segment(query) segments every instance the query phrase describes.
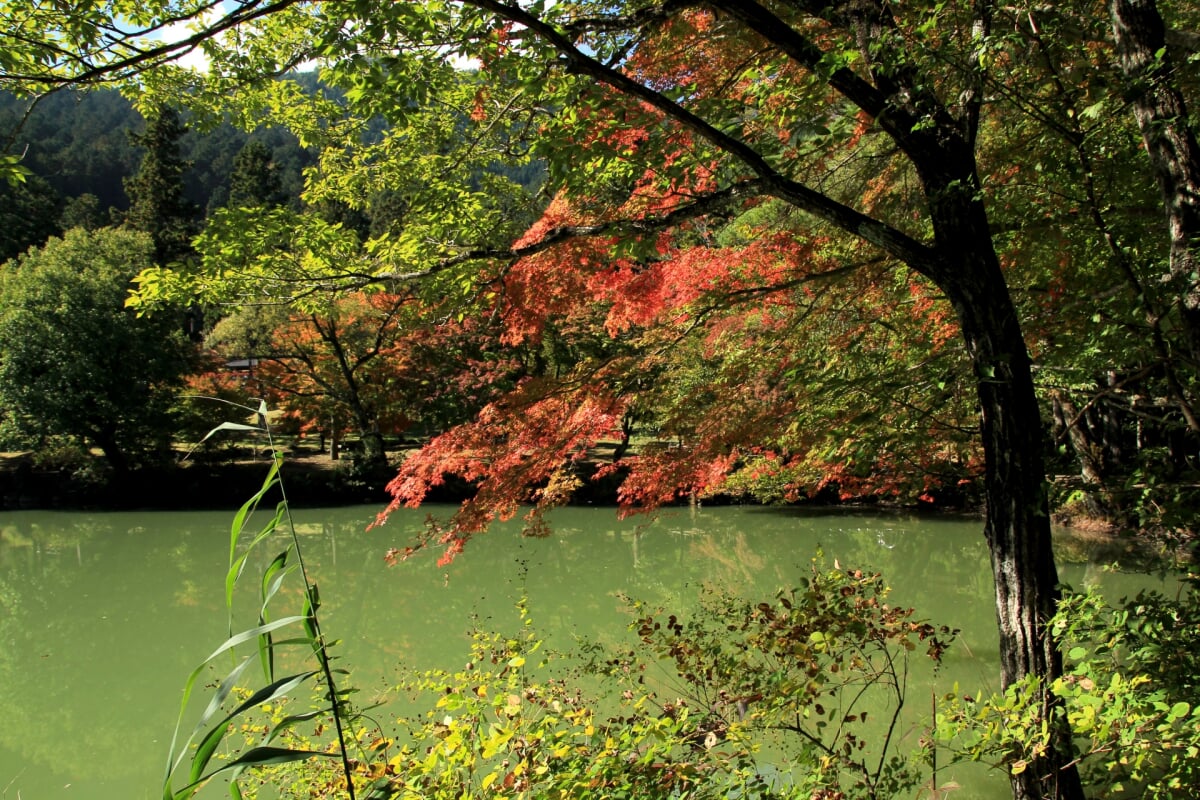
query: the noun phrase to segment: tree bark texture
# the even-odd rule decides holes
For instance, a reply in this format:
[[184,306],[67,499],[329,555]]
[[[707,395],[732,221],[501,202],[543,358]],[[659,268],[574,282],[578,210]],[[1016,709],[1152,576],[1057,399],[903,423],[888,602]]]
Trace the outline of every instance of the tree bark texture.
[[[923,181],[940,260],[928,273],[955,307],[975,374],[985,466],[985,532],[994,576],[1003,688],[1032,676],[1039,681],[1042,713],[1052,736],[1047,752],[1010,779],[1015,800],[1082,800],[1084,793],[1074,759],[1074,748],[1061,703],[1048,688],[1062,673],[1062,659],[1048,625],[1061,595],[1053,556],[1043,453],[1042,423],[1028,351],[992,239],[986,210],[979,194],[974,155],[965,143],[917,152],[913,160]],[[952,143],[955,138],[942,131],[937,140]]]
[[1114,38],[1122,69],[1129,81],[1133,110],[1163,198],[1170,240],[1170,259],[1168,272],[1164,277],[1179,300],[1185,333],[1193,360],[1200,357],[1200,146],[1189,123],[1184,98],[1174,78],[1175,66],[1166,45],[1166,29],[1155,0],[1111,0],[1109,9]]

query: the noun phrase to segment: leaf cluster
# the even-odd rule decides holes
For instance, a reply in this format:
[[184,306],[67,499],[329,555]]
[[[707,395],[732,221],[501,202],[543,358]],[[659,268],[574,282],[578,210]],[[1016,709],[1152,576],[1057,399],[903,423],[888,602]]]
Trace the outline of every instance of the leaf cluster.
[[[1100,797],[1180,798],[1193,796],[1200,787],[1196,758],[1200,751],[1200,694],[1196,679],[1197,635],[1200,606],[1195,574],[1184,576],[1174,597],[1149,591],[1114,604],[1100,597],[1094,589],[1065,597],[1051,623],[1063,643],[1066,670],[1049,688],[1064,701],[1065,716],[1075,734],[1081,768]],[[975,701],[948,697],[938,716],[941,735],[954,737],[949,746],[962,757],[987,761],[1019,774],[1047,747],[1046,723],[1039,721],[1035,689],[1026,682],[1012,687],[1003,695]]]
[[[564,800],[584,796],[635,798],[885,798],[914,787],[923,777],[925,756],[904,754],[896,727],[905,694],[908,655],[923,650],[936,664],[953,634],[913,618],[913,611],[889,606],[880,576],[815,564],[808,581],[770,602],[754,603],[717,593],[686,619],[652,613],[634,602],[630,629],[641,644],[631,649],[584,642],[582,673],[566,669],[573,657],[547,651],[523,602],[518,604],[520,626],[515,632],[472,631],[468,658],[461,669],[414,672],[397,687],[414,709],[401,718],[397,732],[379,737],[375,756],[359,770],[374,779],[369,796],[409,798],[514,797]],[[309,775],[300,785],[323,785],[312,765],[289,771],[285,779]]]
[[652,656],[672,663],[683,694],[710,714],[702,725],[711,744],[738,730],[742,736],[763,737],[786,759],[804,767],[794,778],[798,789],[813,794],[836,791],[855,797],[886,798],[914,788],[922,781],[920,763],[930,761],[932,751],[902,752],[899,725],[907,697],[909,655],[918,652],[938,664],[956,632],[914,618],[914,611],[888,604],[888,590],[880,575],[837,566],[825,567],[815,558],[809,574],[796,589],[779,593],[774,602],[749,603],[719,592],[702,601],[702,610],[688,623],[674,615],[650,614],[637,605],[641,616],[632,626]]

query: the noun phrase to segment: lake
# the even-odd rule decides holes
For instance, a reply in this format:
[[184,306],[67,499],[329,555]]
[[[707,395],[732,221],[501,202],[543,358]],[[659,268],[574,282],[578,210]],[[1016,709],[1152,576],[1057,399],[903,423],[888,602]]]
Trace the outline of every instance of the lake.
[[[515,525],[504,525],[475,540],[450,567],[437,568],[433,551],[388,568],[382,554],[420,530],[428,511],[396,513],[385,527],[366,532],[377,506],[295,511],[308,568],[320,588],[325,635],[342,641],[336,652],[367,699],[395,684],[402,668],[460,667],[467,657],[467,631],[476,621],[505,630],[514,628],[516,599],[526,595],[532,619],[553,646],[570,647],[576,636],[624,642],[628,617],[621,593],[675,610],[688,608],[715,585],[769,600],[778,588],[795,586],[819,549],[829,563],[882,571],[893,588],[893,603],[916,608],[920,616],[961,630],[938,681],[946,692],[954,680],[968,693],[995,689],[998,658],[990,567],[979,521],[861,512],[819,513],[756,507],[681,508],[619,522],[612,508],[565,508],[552,514],[553,536],[521,538]],[[0,512],[0,800],[133,800],[160,797],[163,766],[187,674],[227,636],[223,592],[231,512],[90,513]],[[1119,555],[1061,533],[1056,542],[1061,578],[1071,585],[1097,584],[1114,599],[1160,582],[1139,572],[1103,569]],[[964,772],[955,799],[1006,797],[1007,785]],[[266,548],[249,570],[254,578],[281,545]],[[256,609],[249,594],[241,605],[243,628]],[[227,796],[216,784],[201,792],[200,798]]]

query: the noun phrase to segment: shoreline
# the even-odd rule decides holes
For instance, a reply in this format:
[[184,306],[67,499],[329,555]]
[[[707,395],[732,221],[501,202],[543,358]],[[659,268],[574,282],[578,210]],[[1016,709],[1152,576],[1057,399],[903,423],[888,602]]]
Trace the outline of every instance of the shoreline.
[[[81,469],[35,469],[28,454],[0,454],[0,511],[137,512],[237,511],[260,487],[271,463],[264,457],[190,461],[155,469],[145,469],[119,478],[109,473],[80,474]],[[294,509],[370,505],[383,509],[393,499],[384,489],[392,470],[371,483],[354,476],[350,459],[334,461],[319,452],[288,453],[281,468],[289,501]],[[1114,561],[1194,561],[1196,541],[1168,541],[1159,536],[1123,529],[1109,520],[1055,512],[1051,523],[1067,537],[1056,536],[1058,557],[1071,562],[1081,557],[1067,541],[1091,551],[1095,546],[1110,552]],[[777,508],[820,514],[858,513],[907,514],[968,517],[982,522],[982,512],[971,508],[862,501],[841,501],[819,498],[798,503],[782,504]],[[589,483],[567,505],[617,509],[616,479],[597,484]],[[458,504],[471,494],[471,488],[465,482],[451,480],[428,498],[430,504]],[[701,506],[773,506],[756,501],[728,496],[703,499]],[[276,489],[261,501],[268,508],[283,499]],[[675,508],[689,505],[687,499],[672,504]]]
[[[238,457],[188,460],[164,467],[137,470],[121,477],[103,469],[103,459],[97,456],[88,462],[55,469],[35,467],[30,453],[0,453],[0,511],[37,510],[89,511],[155,511],[236,510],[259,488],[271,462],[264,456],[240,453]],[[382,508],[393,499],[384,489],[393,472],[374,476],[372,481],[354,473],[351,459],[331,460],[327,454],[310,450],[288,451],[281,469],[289,501],[296,508],[378,504]],[[839,501],[820,498],[784,506],[831,511],[871,508],[886,511],[982,517],[980,510],[955,506],[914,505],[864,501]],[[1110,520],[1060,511],[1052,514],[1053,524],[1088,537],[1113,541],[1138,537]],[[616,481],[588,482],[572,499],[568,505],[617,506]],[[431,503],[459,503],[471,494],[471,487],[460,481],[450,480],[427,499]],[[703,500],[704,505],[766,505],[746,498],[718,497]],[[264,498],[264,502],[277,502],[279,498]]]

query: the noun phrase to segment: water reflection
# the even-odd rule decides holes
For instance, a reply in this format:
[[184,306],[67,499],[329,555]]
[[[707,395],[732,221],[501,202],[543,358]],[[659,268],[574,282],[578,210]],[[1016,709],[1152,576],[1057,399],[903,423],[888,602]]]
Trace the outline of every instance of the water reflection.
[[[759,508],[689,508],[621,521],[608,509],[567,508],[555,513],[553,537],[527,540],[505,525],[478,539],[449,567],[437,568],[435,553],[426,553],[390,569],[381,554],[421,529],[426,511],[395,515],[383,529],[363,531],[378,509],[299,510],[296,517],[306,559],[324,600],[323,627],[342,642],[338,654],[367,698],[394,684],[402,664],[412,668],[458,667],[466,655],[466,632],[474,624],[498,628],[516,627],[515,600],[526,595],[533,619],[553,645],[568,649],[578,636],[616,643],[626,639],[623,594],[681,611],[717,587],[765,597],[796,583],[819,550],[829,563],[882,571],[894,587],[893,601],[963,632],[950,654],[945,674],[971,691],[993,688],[997,653],[990,568],[978,521],[864,513],[832,515]],[[154,797],[185,676],[228,631],[222,591],[228,548],[228,513],[88,514],[11,512],[0,517],[0,797],[59,798],[81,795],[97,799]],[[1100,582],[1111,596],[1131,594],[1154,579],[1098,568],[1122,554],[1106,552],[1094,560],[1077,542],[1065,544],[1064,582]],[[252,585],[238,598],[239,627],[248,627],[257,613]],[[255,577],[286,542],[282,539],[258,552],[246,572]],[[298,610],[301,590],[297,581],[286,585],[276,602]]]

